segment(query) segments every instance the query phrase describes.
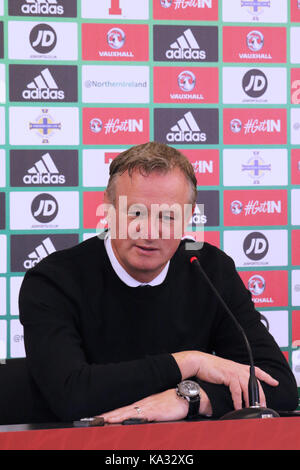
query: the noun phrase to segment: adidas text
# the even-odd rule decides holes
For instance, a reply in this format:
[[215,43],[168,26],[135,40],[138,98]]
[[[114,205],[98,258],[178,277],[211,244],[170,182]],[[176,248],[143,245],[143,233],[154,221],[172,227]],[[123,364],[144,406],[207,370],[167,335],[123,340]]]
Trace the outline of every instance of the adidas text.
[[48,173],[44,174],[26,175],[23,178],[23,182],[26,184],[42,184],[47,185],[54,184],[52,185],[61,184],[65,184],[66,180],[65,176],[64,175],[60,175],[54,174],[52,175]]
[[59,5],[51,5],[47,4],[43,5],[39,4],[27,5],[29,4],[26,4],[22,5],[21,10],[24,14],[45,14],[58,15],[62,15],[64,14],[64,10],[63,6]]
[[170,49],[166,51],[166,57],[169,59],[178,59],[183,60],[181,59],[190,60],[192,59],[197,60],[205,60],[206,58],[206,51],[202,50],[194,49],[178,49],[174,50]]
[[179,131],[177,132],[169,132],[166,137],[168,142],[205,142],[207,138],[205,133],[196,132],[188,131]]
[[25,90],[21,93],[23,98],[28,100],[33,99],[37,100],[56,99],[62,100],[65,98],[65,94],[63,90],[59,90],[59,91],[55,90],[43,89],[45,90],[40,89],[37,89],[33,90]]
[[38,258],[34,260],[32,260],[28,259],[24,261],[23,265],[25,269],[30,269],[40,262],[42,258]]

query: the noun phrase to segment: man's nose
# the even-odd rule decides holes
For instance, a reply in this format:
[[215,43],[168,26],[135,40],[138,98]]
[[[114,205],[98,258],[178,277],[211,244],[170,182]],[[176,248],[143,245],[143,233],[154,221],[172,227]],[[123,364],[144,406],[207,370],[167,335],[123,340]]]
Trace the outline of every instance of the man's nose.
[[162,229],[160,220],[157,218],[151,217],[151,214],[146,217],[142,217],[137,226],[137,231],[139,234],[141,238],[151,240],[155,239],[159,239],[161,236]]

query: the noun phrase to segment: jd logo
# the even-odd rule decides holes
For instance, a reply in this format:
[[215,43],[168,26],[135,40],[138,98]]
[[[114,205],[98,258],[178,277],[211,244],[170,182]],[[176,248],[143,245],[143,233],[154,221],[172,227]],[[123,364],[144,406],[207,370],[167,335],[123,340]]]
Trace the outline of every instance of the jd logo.
[[55,30],[51,26],[47,24],[39,24],[34,27],[30,33],[30,37],[29,38],[31,45],[36,52],[44,54],[51,52],[55,47],[57,42],[57,38]]
[[49,194],[43,193],[34,198],[31,207],[31,211],[34,218],[41,223],[48,223],[52,221],[57,215],[58,211],[58,204],[56,200],[53,196]]
[[243,249],[246,256],[252,260],[258,261],[262,259],[267,253],[269,249],[269,244],[267,239],[262,233],[258,232],[251,232],[245,239],[243,245]]
[[245,92],[249,97],[256,98],[262,96],[265,92],[267,88],[268,84],[267,78],[264,73],[260,70],[256,69],[252,69],[247,72],[244,76],[242,81],[242,85]]

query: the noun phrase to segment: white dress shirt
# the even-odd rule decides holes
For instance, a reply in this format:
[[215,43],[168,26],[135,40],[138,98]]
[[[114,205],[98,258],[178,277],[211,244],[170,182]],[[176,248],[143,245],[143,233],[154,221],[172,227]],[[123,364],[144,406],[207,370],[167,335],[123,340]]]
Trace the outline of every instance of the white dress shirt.
[[110,236],[108,234],[104,241],[105,248],[110,261],[113,268],[118,277],[127,285],[130,287],[137,287],[146,285],[155,286],[160,285],[165,279],[168,271],[170,260],[163,269],[158,276],[157,276],[151,281],[147,283],[142,283],[133,278],[121,265],[117,259],[115,255],[112,247],[111,240]]

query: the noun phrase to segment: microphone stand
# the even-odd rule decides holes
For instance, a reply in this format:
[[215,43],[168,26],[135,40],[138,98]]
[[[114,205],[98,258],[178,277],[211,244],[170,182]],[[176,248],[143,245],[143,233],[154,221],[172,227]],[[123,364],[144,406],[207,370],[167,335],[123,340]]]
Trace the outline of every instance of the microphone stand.
[[235,317],[211,281],[202,267],[197,257],[193,255],[190,259],[191,264],[195,266],[205,279],[221,303],[224,308],[231,318],[242,335],[244,339],[249,357],[250,367],[250,373],[248,387],[249,403],[249,407],[229,412],[219,419],[221,420],[265,418],[281,417],[275,410],[260,406],[259,395],[259,389],[257,379],[255,375],[255,369],[252,350],[244,330]]

